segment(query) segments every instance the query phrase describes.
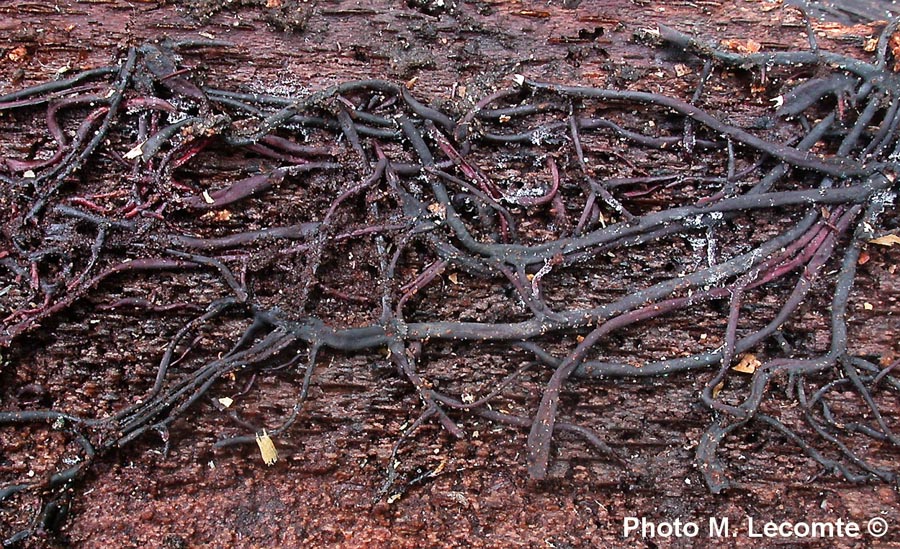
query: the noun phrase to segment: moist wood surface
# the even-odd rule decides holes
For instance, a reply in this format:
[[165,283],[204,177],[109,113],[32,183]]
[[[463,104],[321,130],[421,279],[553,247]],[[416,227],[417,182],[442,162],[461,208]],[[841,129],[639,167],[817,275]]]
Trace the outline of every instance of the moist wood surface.
[[[526,433],[471,418],[462,423],[468,438],[453,441],[437,424],[424,426],[400,456],[406,471],[441,470],[440,474],[409,487],[398,500],[375,502],[392,448],[403,427],[417,418],[422,406],[408,384],[396,377],[386,357],[331,354],[320,369],[302,419],[278,442],[281,461],[266,468],[254,447],[213,449],[213,443],[234,425],[203,403],[172,427],[169,454],[155,434],[100,461],[81,484],[60,537],[74,547],[321,546],[626,547],[636,542],[621,539],[624,516],[705,521],[710,517],[728,517],[739,525],[749,516],[762,520],[864,520],[880,514],[894,527],[885,541],[900,543],[900,496],[887,484],[853,485],[825,473],[779,433],[759,427],[739,432],[720,451],[735,487],[718,496],[710,494],[694,465],[694,448],[710,420],[696,397],[712,373],[609,383],[579,383],[564,392],[565,402],[578,405],[573,419],[596,430],[629,461],[627,468],[605,460],[576,439],[561,437],[551,463],[548,482],[529,481],[524,456]],[[519,74],[539,80],[648,90],[688,98],[696,85],[697,61],[667,49],[653,49],[633,39],[636,31],[663,23],[712,40],[752,38],[768,50],[805,48],[807,39],[798,13],[770,2],[370,2],[233,2],[136,2],[0,3],[0,94],[46,80],[60,72],[103,65],[120,58],[126,47],[161,38],[213,38],[235,44],[213,55],[185,54],[183,63],[198,80],[223,88],[289,94],[365,77],[414,83],[416,95],[449,105],[460,92],[479,98]],[[151,385],[161,348],[191,314],[157,315],[137,329],[123,330],[133,319],[92,324],[96,303],[87,300],[4,351],[0,370],[0,405],[5,409],[30,397],[100,416],[133,387]],[[898,358],[898,248],[870,246],[850,301],[851,351],[889,364]],[[679,315],[620,338],[622,348],[640,362],[682,348],[724,325],[708,310],[697,316]],[[708,89],[707,108],[741,127],[770,100],[746,74],[718,73]],[[63,443],[41,430],[0,430],[0,468],[18,473],[52,467]],[[489,351],[477,362],[446,359],[428,366],[432,378],[451,387],[459,378],[485,389],[509,361],[526,361],[529,357]],[[284,415],[303,377],[267,382],[248,396],[247,408],[258,414]],[[817,23],[821,47],[864,58],[863,43],[881,28]],[[813,347],[828,345],[827,299],[805,303],[790,330]],[[35,508],[37,497],[27,495],[0,505],[0,534],[23,525],[17,510]],[[1,120],[0,155],[34,139],[34,130]],[[203,299],[203,280],[173,277],[157,290],[161,301],[185,292]],[[526,379],[514,404],[528,412],[540,401],[541,378]],[[483,315],[492,290],[484,287],[484,302],[452,302],[461,315]],[[226,349],[238,325],[207,335],[210,346]],[[336,313],[350,325],[365,312],[350,307]],[[895,398],[881,410],[887,418],[898,415],[900,404]],[[558,299],[574,299],[580,289],[561,287]],[[4,455],[29,456],[28,464],[4,462]],[[897,452],[886,445],[880,459],[897,460]],[[744,546],[751,542],[741,535],[723,545]],[[845,541],[847,546],[868,547],[868,541]],[[696,70],[681,75],[677,65],[689,65]],[[845,406],[862,406],[849,395]],[[36,397],[24,388],[41,386]]]

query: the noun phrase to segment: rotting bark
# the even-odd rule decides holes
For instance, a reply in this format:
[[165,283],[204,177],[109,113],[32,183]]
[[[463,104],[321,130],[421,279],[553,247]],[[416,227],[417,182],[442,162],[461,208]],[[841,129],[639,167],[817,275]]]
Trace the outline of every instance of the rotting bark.
[[[6,496],[46,488],[46,501],[24,534],[58,528],[60,509],[70,504],[70,481],[95,459],[158,431],[168,446],[170,425],[205,401],[234,421],[236,435],[217,441],[216,448],[255,440],[254,430],[289,439],[312,403],[305,404],[317,365],[325,358],[384,349],[397,377],[415,390],[403,400],[412,425],[389,432],[394,449],[377,464],[389,482],[371,494],[391,501],[440,475],[447,462],[416,472],[395,459],[431,420],[457,438],[465,435],[456,423],[474,415],[530,430],[525,452],[531,477],[545,477],[556,431],[574,433],[632,475],[640,468],[607,446],[593,421],[561,422],[557,414],[579,415],[576,400],[558,408],[573,375],[609,379],[698,371],[717,375],[702,377],[702,400],[715,413],[695,449],[702,476],[715,493],[729,485],[716,451],[727,434],[771,428],[823,466],[853,480],[895,480],[889,457],[894,437],[878,406],[895,406],[891,363],[848,353],[845,310],[864,244],[896,222],[891,206],[896,108],[886,31],[872,61],[815,49],[766,56],[726,53],[661,26],[642,48],[699,53],[700,82],[689,96],[553,84],[522,78],[519,85],[460,100],[424,101],[395,81],[348,82],[299,96],[230,91],[226,77],[211,86],[183,75],[173,59],[178,47],[201,47],[228,58],[227,44],[166,42],[132,47],[120,63],[65,85],[80,86],[83,103],[42,88],[3,99],[26,120],[43,109],[59,149],[46,160],[39,143],[9,165],[12,203],[6,227],[16,248],[6,255],[11,300],[5,343],[22,341],[41,325],[85,317],[76,310],[87,299],[119,324],[122,311],[197,310],[167,342],[147,390],[93,410],[40,411],[41,387],[20,393],[29,406],[0,416],[6,424],[55,423],[85,452],[64,472],[8,489]],[[702,108],[704,86],[727,83],[725,71],[736,67],[784,84],[782,110],[748,130]],[[634,359],[609,346],[612,330],[633,334],[683,325],[699,317],[709,324],[704,339]],[[824,341],[800,342],[784,324],[817,295],[832,307]],[[498,388],[475,402],[473,384],[439,369],[462,355],[485,363],[504,356],[495,375],[472,378]],[[283,423],[251,397],[257,385],[297,378],[293,404],[281,404]],[[149,288],[166,286],[166,275],[207,287],[191,299],[148,299]],[[819,449],[844,428],[884,443],[865,452],[837,443],[830,454]],[[231,383],[252,420],[225,409],[208,391]],[[745,382],[729,371],[731,359],[751,350],[764,361]],[[858,397],[874,415],[874,423],[844,419],[833,412]],[[70,143],[55,121],[63,107],[85,115]],[[518,400],[530,391],[516,388],[527,369],[538,401]],[[134,289],[118,287],[107,301],[99,290],[124,277]],[[798,418],[776,411],[787,402],[802,404]],[[493,308],[455,312],[486,298]],[[72,263],[69,271],[52,268],[58,256]],[[589,157],[610,159],[598,168]],[[783,388],[778,373],[792,373]]]

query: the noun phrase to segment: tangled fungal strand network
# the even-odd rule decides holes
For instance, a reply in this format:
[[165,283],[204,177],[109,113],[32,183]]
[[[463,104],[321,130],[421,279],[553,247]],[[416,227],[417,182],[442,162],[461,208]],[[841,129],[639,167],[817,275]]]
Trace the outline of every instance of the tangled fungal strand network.
[[[264,427],[267,435],[290,437],[325,355],[385,352],[397,375],[411,385],[423,409],[394,445],[384,494],[398,478],[396,457],[419,426],[434,420],[453,437],[467,436],[458,420],[474,416],[527,431],[526,466],[532,479],[547,478],[553,442],[576,437],[614,463],[628,464],[591,426],[567,421],[572,412],[561,397],[572,384],[616,384],[616,380],[696,373],[711,422],[696,446],[696,462],[712,492],[730,486],[718,449],[729,434],[753,427],[778,431],[823,468],[853,481],[897,481],[897,471],[860,454],[845,440],[858,435],[895,447],[899,441],[878,403],[900,390],[893,368],[850,353],[846,307],[866,241],[885,235],[894,205],[900,107],[897,75],[889,69],[887,41],[897,28],[896,20],[886,27],[870,62],[822,51],[811,37],[810,51],[734,54],[665,27],[644,34],[657,47],[676,48],[697,56],[700,76],[694,96],[686,99],[648,92],[556,84],[518,77],[513,87],[495,91],[466,109],[438,109],[402,85],[382,80],[351,81],[295,98],[216,88],[194,81],[173,61],[176,49],[223,48],[224,44],[163,42],[130,49],[122,62],[0,96],[0,111],[46,125],[27,158],[5,158],[0,179],[8,203],[0,252],[0,291],[3,295],[0,346],[8,347],[91,298],[107,311],[137,310],[146,315],[193,314],[163,350],[151,385],[109,414],[90,418],[61,409],[13,409],[0,412],[3,429],[50,424],[80,446],[79,462],[37,480],[14,480],[0,488],[0,501],[33,489],[46,494],[40,517],[6,541],[15,542],[54,521],[63,493],[98,458],[153,431],[164,433],[229,375],[255,380],[291,369],[303,373],[295,404],[279,424]],[[781,95],[781,104],[753,130],[731,124],[703,107],[704,87],[717,69],[777,72],[781,68],[809,68]],[[716,343],[639,363],[612,357],[607,347],[612,335],[711,307],[722,304]],[[479,351],[529,357],[524,366],[510,368],[481,399],[436,388],[427,371],[443,344],[464,350],[477,362]],[[499,288],[506,301],[489,314],[463,319],[449,316],[433,301],[445,277],[464,272],[475,288]],[[830,340],[825,350],[788,345],[782,331],[805,302],[826,291],[830,309]],[[166,275],[204,276],[207,300],[157,304],[145,296],[107,298],[109,289],[125,280],[149,290]],[[683,249],[687,258],[670,271],[624,275],[621,289],[595,285],[628,256],[669,255]],[[220,356],[208,357],[198,348],[199,332],[242,319],[243,330]],[[529,411],[518,414],[495,405],[526,376],[537,376],[543,388]],[[800,404],[803,428],[772,414],[773,380],[788,374],[788,396]],[[341,276],[340,259],[348,249],[367,250],[369,295]],[[838,390],[857,393],[870,413],[866,421],[843,421],[828,403]],[[721,390],[738,360],[753,353],[763,358],[740,392]],[[293,195],[304,195],[305,210],[292,216],[259,216],[262,207],[290,207]],[[265,279],[290,270],[284,299],[259,291]],[[322,296],[360,310],[352,323],[328,315]],[[770,297],[765,319],[748,315],[748,295]],[[244,433],[220,439],[218,447],[254,442],[258,435],[243,421]],[[224,230],[214,223],[241,215],[252,227]],[[576,298],[559,299],[567,284],[585,287]]]

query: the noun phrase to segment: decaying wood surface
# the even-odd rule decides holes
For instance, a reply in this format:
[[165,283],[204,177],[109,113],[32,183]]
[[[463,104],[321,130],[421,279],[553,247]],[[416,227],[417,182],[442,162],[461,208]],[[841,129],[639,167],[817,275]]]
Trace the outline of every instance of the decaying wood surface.
[[[387,356],[334,354],[320,367],[302,418],[284,435],[276,438],[278,461],[266,468],[255,446],[214,448],[222,433],[234,433],[234,423],[204,403],[170,426],[167,445],[152,431],[135,444],[103,457],[72,490],[71,507],[54,532],[25,543],[83,546],[160,547],[298,545],[583,547],[634,546],[636,539],[622,539],[624,517],[705,522],[711,517],[784,521],[885,518],[892,529],[882,541],[900,541],[900,500],[896,487],[885,483],[852,484],[825,471],[776,430],[758,427],[737,432],[719,448],[732,487],[714,496],[695,467],[695,449],[711,418],[696,397],[715,373],[572,385],[562,395],[580,425],[591,426],[628,462],[626,466],[607,459],[574,438],[560,437],[545,481],[529,480],[525,454],[527,433],[471,417],[461,423],[467,436],[455,441],[435,422],[423,426],[401,452],[400,461],[408,486],[390,497],[380,496],[395,441],[422,410],[418,395],[394,373]],[[220,40],[232,46],[185,51],[181,63],[195,80],[219,88],[292,96],[363,77],[405,83],[436,108],[472,102],[513,83],[514,76],[577,85],[649,91],[687,99],[695,90],[703,63],[681,51],[652,47],[636,37],[660,24],[734,48],[759,47],[763,52],[809,48],[803,19],[797,10],[774,2],[464,2],[450,1],[350,2],[246,1],[124,2],[0,3],[0,94],[121,59],[127,47],[162,40]],[[106,322],[97,302],[86,299],[3,350],[0,365],[0,410],[46,407],[103,415],[134,386],[152,386],[160,356],[172,335],[192,316],[186,313],[157,314],[134,331]],[[869,245],[859,263],[848,316],[852,352],[885,366],[898,360],[898,247]],[[720,316],[704,310],[699,316],[679,315],[621,335],[617,351],[640,363],[675,354],[723,331]],[[772,98],[757,73],[718,70],[708,84],[705,108],[739,127],[750,127]],[[62,436],[36,427],[0,431],[0,470],[4,479],[54,470],[66,445]],[[463,359],[442,361],[429,374],[450,387],[459,378],[486,392],[509,360],[529,360],[500,350],[485,353],[477,364]],[[815,22],[820,48],[863,59],[885,23]],[[303,373],[264,381],[241,401],[259,422],[286,415]],[[828,348],[828,299],[805,303],[789,326],[792,338],[811,348]],[[40,513],[40,494],[25,494],[0,504],[0,535],[6,538]],[[450,313],[462,318],[484,318],[503,299],[484,287],[483,300],[453,300],[455,280],[442,285]],[[0,119],[0,156],[19,154],[38,132]],[[173,277],[159,286],[153,299],[161,303],[187,294],[205,303],[203,281]],[[546,378],[528,377],[510,403],[526,411],[537,407]],[[227,325],[205,336],[204,345],[224,350],[241,329]],[[886,445],[871,452],[886,463],[897,460],[897,449]],[[881,403],[883,415],[891,420],[900,410],[896,397]],[[622,269],[639,269],[652,259],[623,258]],[[606,155],[604,162],[629,162],[629,150]],[[838,545],[868,546],[872,539],[837,540]],[[743,546],[753,542],[743,534],[722,543]],[[222,395],[241,391],[244,379],[222,388]],[[580,288],[561,288],[558,300],[576,296]],[[863,407],[850,393],[839,406]],[[128,281],[110,295],[129,295]],[[361,313],[347,308],[348,323]]]

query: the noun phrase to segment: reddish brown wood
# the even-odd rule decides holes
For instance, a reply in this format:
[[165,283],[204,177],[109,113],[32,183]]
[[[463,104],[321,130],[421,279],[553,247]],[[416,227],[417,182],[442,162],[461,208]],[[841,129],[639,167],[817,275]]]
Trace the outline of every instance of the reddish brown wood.
[[[749,516],[759,520],[865,520],[881,514],[893,528],[886,541],[900,541],[900,497],[893,486],[854,486],[828,475],[810,481],[817,468],[775,433],[756,430],[736,436],[721,452],[739,486],[720,496],[711,496],[694,467],[692,450],[710,417],[693,403],[707,377],[678,377],[608,385],[579,384],[566,398],[579,401],[578,419],[608,437],[630,460],[627,472],[569,440],[554,461],[548,483],[528,482],[522,453],[526,434],[472,420],[463,425],[469,438],[453,442],[435,426],[424,429],[401,459],[405,466],[443,472],[395,501],[374,503],[390,450],[403,425],[418,416],[418,402],[405,385],[379,370],[377,358],[336,356],[321,372],[304,419],[278,445],[283,460],[266,469],[253,448],[214,450],[211,445],[228,424],[205,413],[176,424],[168,457],[153,437],[101,462],[83,483],[62,535],[77,547],[322,546],[627,547],[635,541],[622,539],[624,517],[705,522],[711,517],[727,517],[739,525]],[[274,0],[228,4],[206,0],[177,2],[92,0],[80,3],[0,3],[0,93],[49,79],[56,74],[105,64],[119,57],[125,47],[161,38],[215,38],[235,45],[207,58],[188,55],[183,61],[197,79],[230,88],[287,93],[365,77],[408,81],[420,96],[449,104],[453,96],[477,99],[519,74],[543,80],[624,87],[690,96],[696,76],[678,74],[679,55],[635,43],[634,32],[661,22],[709,38],[752,38],[768,49],[805,47],[804,29],[796,12],[765,1],[655,2],[610,1],[554,2],[378,1],[374,2]],[[0,407],[25,385],[41,386],[58,405],[101,413],[113,407],[118,391],[154,378],[154,358],[184,317],[160,320],[158,333],[125,333],[101,326],[85,340],[84,327],[66,318],[5,352],[0,369]],[[898,357],[898,248],[870,247],[851,301],[854,351],[890,362]],[[0,430],[0,466],[6,474],[47,470],[64,449],[59,438],[33,428],[22,440]],[[711,109],[741,125],[751,109],[767,102],[743,76],[711,85]],[[680,350],[686,341],[716,327],[681,317],[640,335],[636,358]],[[865,57],[861,45],[873,29],[822,25],[821,45]],[[494,354],[485,364],[445,363],[433,376],[466,378],[476,387],[492,378],[483,374],[508,358]],[[823,346],[828,337],[823,303],[810,303],[791,328]],[[299,380],[260,388],[256,409],[282,414]],[[0,134],[0,156],[30,140],[27,127]],[[0,525],[21,525],[20,516],[7,504],[0,505]],[[517,403],[524,411],[537,404],[539,387],[532,382],[533,395]],[[175,283],[157,290],[173,300],[185,289]],[[91,318],[92,304],[84,302],[72,318]],[[4,455],[31,456],[29,462],[4,462]],[[725,542],[744,547],[752,542],[743,535]],[[35,505],[28,495],[12,501],[17,506]],[[231,334],[210,334],[206,345]],[[885,450],[884,459],[897,460],[896,451]],[[897,416],[900,402],[884,414]]]

